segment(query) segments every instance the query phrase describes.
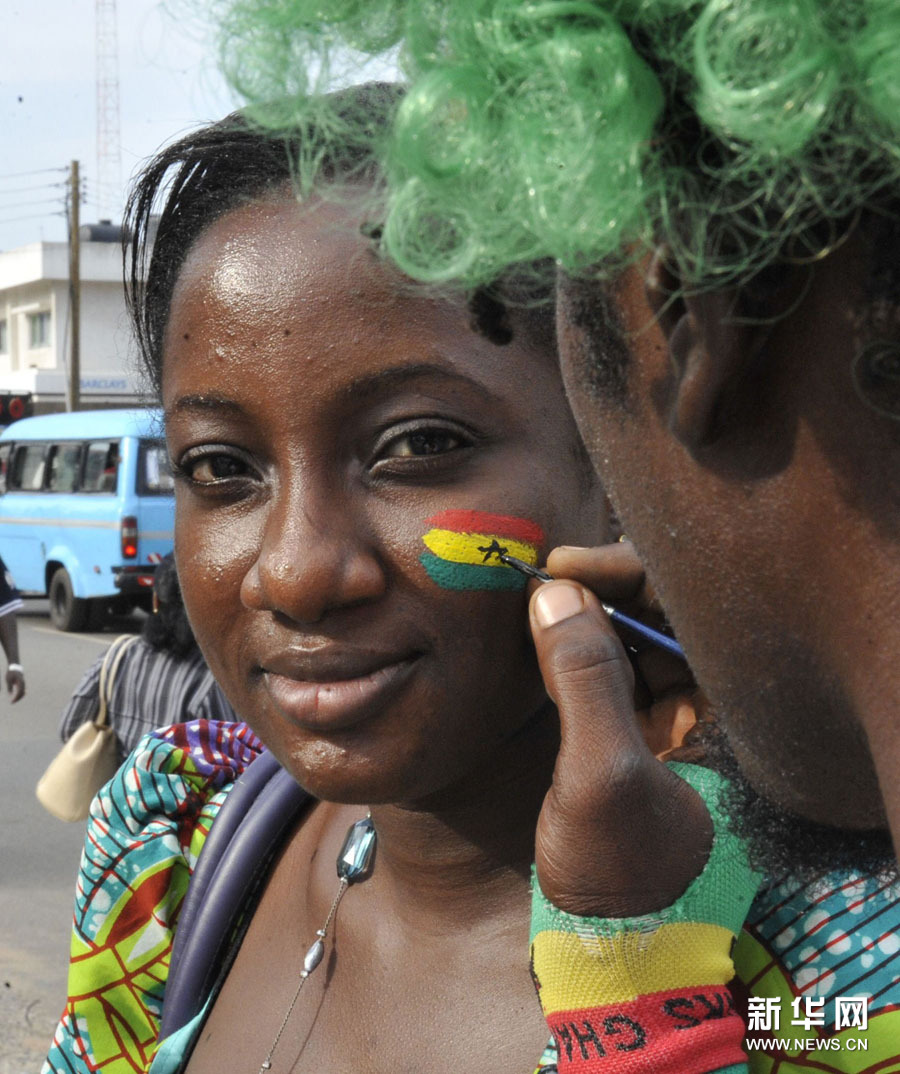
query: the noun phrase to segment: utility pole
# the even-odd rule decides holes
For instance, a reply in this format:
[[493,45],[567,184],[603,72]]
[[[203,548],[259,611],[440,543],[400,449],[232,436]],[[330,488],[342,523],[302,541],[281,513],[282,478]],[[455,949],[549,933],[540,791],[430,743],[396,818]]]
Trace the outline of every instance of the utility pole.
[[79,163],[76,159],[71,164],[70,186],[69,235],[69,254],[71,347],[66,402],[68,411],[77,411],[80,407],[80,240],[79,232],[80,224],[80,186]]

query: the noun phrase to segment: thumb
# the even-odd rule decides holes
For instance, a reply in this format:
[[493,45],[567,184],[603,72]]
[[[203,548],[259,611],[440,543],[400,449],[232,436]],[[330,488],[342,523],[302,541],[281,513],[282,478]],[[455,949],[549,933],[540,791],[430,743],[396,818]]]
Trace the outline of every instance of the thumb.
[[559,710],[562,738],[560,757],[553,783],[557,793],[585,798],[584,806],[590,810],[592,796],[603,793],[604,776],[611,778],[624,762],[647,753],[634,711],[634,673],[620,641],[595,595],[585,587],[569,580],[543,584],[532,596],[530,607],[531,628],[546,689]]

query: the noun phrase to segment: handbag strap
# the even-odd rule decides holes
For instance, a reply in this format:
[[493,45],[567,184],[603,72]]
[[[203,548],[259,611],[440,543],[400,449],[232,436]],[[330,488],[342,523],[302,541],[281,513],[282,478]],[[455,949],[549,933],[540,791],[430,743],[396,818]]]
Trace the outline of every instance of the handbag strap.
[[299,785],[267,750],[249,765],[234,784],[216,816],[201,851],[179,913],[166,984],[159,1039],[163,1040],[192,1020],[201,1011],[217,981],[223,978],[243,936],[234,934],[242,922],[247,925],[271,863],[298,819],[313,797]]
[[127,649],[133,644],[139,640],[139,635],[121,635],[112,643],[104,656],[100,670],[99,693],[100,698],[98,711],[93,723],[96,728],[101,729],[109,725],[108,708],[119,666]]

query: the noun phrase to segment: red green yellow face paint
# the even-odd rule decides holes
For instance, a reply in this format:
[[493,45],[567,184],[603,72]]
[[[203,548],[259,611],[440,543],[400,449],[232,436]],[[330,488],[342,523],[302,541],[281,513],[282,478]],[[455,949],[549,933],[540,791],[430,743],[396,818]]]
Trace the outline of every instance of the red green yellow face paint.
[[530,564],[536,564],[544,536],[542,528],[530,520],[479,511],[447,510],[426,520],[430,528],[422,538],[427,550],[420,555],[420,561],[431,579],[442,588],[456,590],[522,590],[528,582],[525,576],[500,561],[496,553],[501,550]]

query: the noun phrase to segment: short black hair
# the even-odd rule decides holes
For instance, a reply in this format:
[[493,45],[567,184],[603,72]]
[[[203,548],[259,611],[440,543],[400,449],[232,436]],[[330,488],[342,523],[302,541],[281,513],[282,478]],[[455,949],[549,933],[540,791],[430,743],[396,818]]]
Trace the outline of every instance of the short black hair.
[[331,139],[326,145],[310,128],[270,133],[256,128],[241,111],[196,131],[163,149],[139,175],[127,203],[125,234],[129,237],[125,250],[126,298],[145,373],[158,396],[160,391],[163,342],[173,291],[187,254],[198,238],[214,221],[236,208],[292,184],[300,160],[316,156],[316,172],[325,179],[374,183],[378,174],[371,147],[374,129],[385,124],[401,93],[399,87],[385,83],[370,83],[333,95],[333,116],[344,122],[348,134],[340,147]]

